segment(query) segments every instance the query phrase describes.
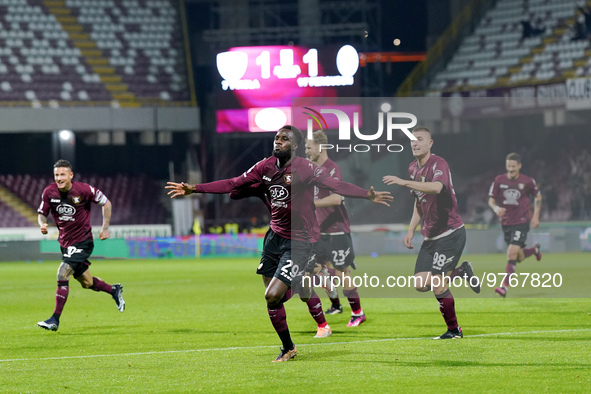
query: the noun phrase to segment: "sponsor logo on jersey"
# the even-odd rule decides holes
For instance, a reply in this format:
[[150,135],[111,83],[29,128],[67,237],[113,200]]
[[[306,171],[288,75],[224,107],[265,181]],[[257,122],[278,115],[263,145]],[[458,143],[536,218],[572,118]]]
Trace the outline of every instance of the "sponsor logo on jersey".
[[517,190],[513,189],[509,189],[503,192],[503,196],[505,199],[503,202],[504,205],[519,205],[518,201],[521,196],[521,193]]
[[50,199],[50,202],[53,203],[59,203],[62,201],[59,199]]
[[262,178],[265,182],[266,181],[270,182],[271,180],[272,179],[268,177],[264,175],[263,174]]
[[72,199],[73,203],[76,204],[80,204],[81,202],[81,197],[79,196],[73,196]]
[[316,168],[315,168],[314,172],[314,176],[317,177],[318,177],[323,174],[324,170],[322,167],[318,167]]
[[289,195],[288,189],[281,185],[273,185],[269,187],[269,191],[273,202],[280,201],[287,199]]
[[288,185],[291,184],[292,180],[293,179],[292,174],[288,174],[284,175],[284,180]]
[[75,207],[72,206],[68,204],[60,204],[56,209],[56,211],[59,216],[59,220],[64,221],[72,221],[76,220],[72,217],[75,215],[76,211]]
[[523,183],[519,183],[518,187],[519,187],[520,190],[523,190],[525,186]]
[[56,210],[58,214],[62,215],[73,216],[76,212],[76,208],[68,204],[62,204],[58,206]]
[[443,172],[440,170],[436,170],[434,173],[434,178],[435,178],[439,177],[443,175]]
[[505,189],[509,187],[508,185],[502,184],[498,187],[502,188],[506,188]]

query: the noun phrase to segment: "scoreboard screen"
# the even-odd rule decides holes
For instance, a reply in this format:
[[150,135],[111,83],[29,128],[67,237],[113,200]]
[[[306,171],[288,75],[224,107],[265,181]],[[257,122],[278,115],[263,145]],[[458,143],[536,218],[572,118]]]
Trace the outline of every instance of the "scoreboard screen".
[[[329,99],[324,103],[330,103],[330,98],[359,96],[358,70],[359,66],[359,55],[356,49],[350,45],[338,47],[309,48],[300,46],[269,46],[235,47],[216,55],[216,64],[220,79],[217,95],[217,133],[240,132],[256,132],[275,131],[286,124],[292,124],[291,107],[292,99],[307,97],[323,97]],[[358,109],[348,106],[342,109],[349,114]],[[327,126],[336,129],[336,124]],[[295,125],[300,128],[306,125]]]

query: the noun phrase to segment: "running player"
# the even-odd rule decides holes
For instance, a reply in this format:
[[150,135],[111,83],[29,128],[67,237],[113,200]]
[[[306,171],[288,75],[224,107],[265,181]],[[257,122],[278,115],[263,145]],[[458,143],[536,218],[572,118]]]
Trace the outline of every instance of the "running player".
[[83,288],[110,294],[115,301],[119,311],[123,312],[125,308],[125,302],[122,297],[123,288],[122,284],[109,285],[97,277],[93,277],[89,270],[90,263],[88,259],[92,253],[94,246],[90,222],[90,215],[91,203],[102,206],[103,224],[99,236],[102,241],[110,237],[109,227],[112,207],[111,203],[101,191],[85,183],[72,181],[74,174],[70,163],[65,160],[58,160],[54,165],[54,178],[55,182],[44,189],[41,203],[37,211],[39,224],[42,234],[48,234],[48,214],[51,213],[59,231],[59,242],[63,259],[58,269],[57,278],[56,302],[53,315],[47,320],[38,322],[38,326],[48,330],[57,331],[60,322],[60,318],[69,293],[69,281],[72,276],[79,281]]
[[[520,173],[522,165],[520,156],[516,153],[510,153],[506,158],[506,173],[496,176],[490,188],[488,206],[500,217],[505,241],[508,245],[507,256],[506,276],[502,286],[495,288],[495,292],[502,297],[506,296],[509,285],[510,276],[515,273],[517,263],[522,261],[533,254],[539,262],[542,257],[539,244],[535,244],[534,247],[525,248],[525,242],[530,229],[539,227],[542,196],[533,178]],[[530,220],[530,196],[534,196],[534,211]]]
[[[306,302],[310,314],[317,324],[317,331],[313,338],[326,338],[332,335],[332,330],[326,320],[325,315],[322,309],[322,303],[320,299],[313,289],[310,297]],[[266,192],[266,187],[261,183],[257,183],[255,184],[241,187],[233,190],[229,195],[231,199],[237,200],[252,197],[257,197],[266,205],[270,213],[272,210],[271,201]],[[262,275],[265,287],[267,287],[273,277],[265,276],[265,272],[260,272],[256,272]],[[292,294],[291,288],[289,289],[283,299],[284,303],[291,298]],[[310,240],[314,244],[319,240]],[[274,275],[274,272],[269,273]]]
[[[317,220],[320,226],[321,237],[317,245],[317,261],[324,265],[330,264],[333,268],[329,270],[330,274],[341,278],[344,285],[343,293],[347,298],[351,307],[352,315],[347,327],[356,327],[366,321],[366,317],[361,307],[360,299],[357,288],[353,285],[351,280],[343,280],[345,276],[350,277],[350,268],[355,268],[355,255],[350,233],[350,225],[347,210],[342,196],[325,189],[314,187],[314,194]],[[331,177],[338,180],[342,179],[341,171],[337,164],[329,158],[326,149],[322,150],[320,144],[328,144],[327,135],[322,131],[315,131],[313,135],[313,140],[306,140],[306,155],[311,162],[324,168]],[[329,314],[337,314],[343,311],[337,292],[333,295],[329,294],[332,305],[325,313]]]
[[315,259],[309,259],[312,255],[312,240],[317,239],[318,227],[314,211],[313,186],[320,185],[345,196],[368,199],[374,202],[386,205],[393,200],[389,192],[375,192],[372,188],[365,190],[351,184],[332,179],[323,169],[296,155],[296,149],[305,141],[300,130],[292,126],[284,126],[275,134],[273,156],[257,163],[239,177],[198,185],[169,182],[166,188],[172,198],[193,193],[228,193],[243,186],[261,183],[265,186],[266,192],[270,198],[272,210],[270,229],[265,238],[262,257],[258,272],[272,278],[266,288],[265,295],[269,316],[283,346],[275,362],[287,361],[297,356],[297,350],[291,338],[287,324],[285,309],[283,305],[285,294],[291,288],[303,298],[309,297],[309,289],[305,288],[303,279],[304,273],[309,274],[315,266]]
[[386,184],[403,186],[411,189],[411,193],[415,198],[413,213],[404,243],[407,248],[413,249],[412,241],[414,233],[422,217],[423,221],[421,232],[424,238],[415,264],[415,289],[420,292],[427,292],[432,290],[439,304],[439,308],[447,326],[447,331],[436,339],[454,339],[463,337],[463,332],[457,321],[454,298],[444,277],[464,276],[468,280],[473,291],[480,293],[480,285],[470,279],[474,276],[471,264],[466,261],[456,268],[464,248],[466,240],[464,224],[457,211],[457,202],[449,166],[443,158],[431,153],[433,142],[430,130],[425,127],[416,127],[412,133],[418,139],[411,142],[412,153],[416,159],[409,166],[409,176],[411,180],[404,180],[395,176],[384,176],[383,180]]

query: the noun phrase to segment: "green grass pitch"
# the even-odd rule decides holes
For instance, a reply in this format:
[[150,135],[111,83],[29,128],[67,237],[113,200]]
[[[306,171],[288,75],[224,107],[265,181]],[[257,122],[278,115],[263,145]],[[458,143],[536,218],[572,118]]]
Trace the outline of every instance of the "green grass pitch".
[[[508,392],[588,392],[591,385],[591,300],[587,298],[525,298],[527,290],[513,292],[505,299],[491,297],[492,289],[485,287],[480,297],[456,297],[457,316],[465,334],[462,340],[435,341],[430,338],[445,332],[445,326],[433,296],[411,293],[417,297],[365,298],[360,290],[367,322],[356,328],[346,328],[350,310],[345,305],[345,314],[326,317],[333,330],[333,337],[314,340],[315,325],[302,301],[294,298],[286,304],[289,326],[299,351],[296,360],[278,364],[270,362],[279,352],[280,343],[269,321],[264,301],[262,280],[255,274],[257,259],[202,259],[198,260],[95,260],[90,271],[110,283],[123,282],[127,309],[123,314],[118,312],[110,296],[83,289],[72,279],[69,297],[57,332],[48,332],[37,327],[35,322],[49,318],[54,308],[56,261],[0,263],[0,310],[2,332],[0,336],[0,392],[288,392]],[[545,254],[541,263],[526,261],[519,270],[568,270],[570,264],[589,264],[589,254]],[[357,257],[358,264],[393,265],[401,274],[410,275],[414,267],[414,256]],[[475,264],[476,271],[504,272],[504,255],[467,255]]]

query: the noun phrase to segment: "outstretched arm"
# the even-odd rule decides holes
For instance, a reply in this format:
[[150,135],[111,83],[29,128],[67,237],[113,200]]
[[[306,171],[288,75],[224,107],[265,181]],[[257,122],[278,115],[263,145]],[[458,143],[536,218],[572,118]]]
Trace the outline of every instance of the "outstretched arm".
[[184,182],[179,183],[173,182],[167,182],[167,186],[164,188],[170,190],[167,194],[172,198],[180,196],[189,195],[195,191],[195,185],[190,185]]
[[229,193],[235,189],[242,186],[254,183],[259,180],[251,176],[245,177],[244,175],[239,177],[195,185],[191,185],[184,182],[180,183],[171,182],[167,182],[167,186],[164,188],[169,190],[168,194],[173,198],[180,196],[188,195],[192,193],[207,193],[222,194]]
[[110,236],[110,232],[109,228],[112,212],[112,205],[110,200],[106,200],[108,201],[102,206],[102,210],[103,222],[102,228],[99,234],[100,239],[103,240],[108,239]]
[[334,193],[326,197],[319,199],[315,200],[314,203],[316,208],[322,208],[341,205],[343,198],[341,195]]
[[382,204],[382,205],[391,206],[387,203],[393,201],[393,196],[391,196],[390,192],[385,192],[377,191],[379,192],[374,191],[374,187],[372,186],[371,186],[367,193],[367,199],[375,203]]
[[322,186],[338,194],[355,198],[366,198],[373,202],[389,206],[388,202],[394,201],[390,192],[375,192],[373,186],[368,190],[363,189],[353,184],[345,182],[329,177],[324,177],[322,178],[317,178],[317,184]]
[[383,182],[388,185],[397,185],[402,186],[425,193],[430,194],[438,194],[442,191],[444,186],[442,182],[434,181],[436,182],[420,182],[402,179],[396,176],[392,176],[388,175],[383,177]]
[[38,221],[40,228],[42,234],[47,234],[48,232],[47,228],[48,228],[48,217],[42,214],[38,214]]

